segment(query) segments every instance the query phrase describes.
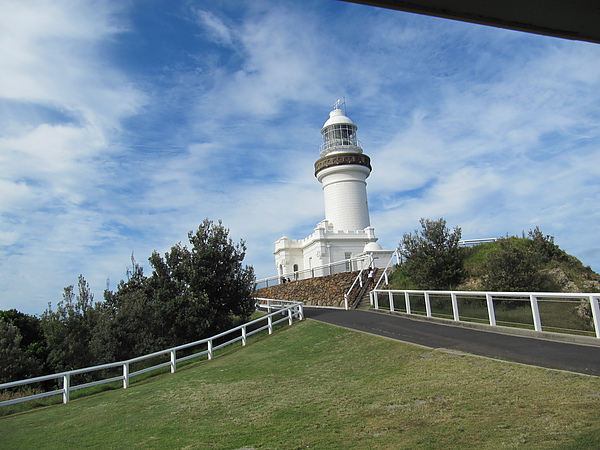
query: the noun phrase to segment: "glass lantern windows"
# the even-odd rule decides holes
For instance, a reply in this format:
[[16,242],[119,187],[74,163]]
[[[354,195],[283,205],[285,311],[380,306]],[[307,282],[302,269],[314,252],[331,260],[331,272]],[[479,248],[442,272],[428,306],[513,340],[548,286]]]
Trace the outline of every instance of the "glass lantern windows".
[[352,124],[334,124],[327,127],[323,132],[323,151],[333,147],[344,146],[358,146],[356,131],[356,126]]

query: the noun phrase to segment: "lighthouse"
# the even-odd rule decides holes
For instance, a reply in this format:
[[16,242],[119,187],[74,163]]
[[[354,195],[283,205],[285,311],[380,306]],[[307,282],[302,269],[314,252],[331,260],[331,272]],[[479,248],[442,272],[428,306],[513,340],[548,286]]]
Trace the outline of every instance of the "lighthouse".
[[320,153],[321,158],[315,162],[315,175],[323,187],[326,220],[333,225],[335,231],[340,230],[351,231],[362,230],[370,226],[366,186],[366,180],[371,172],[370,158],[364,154],[357,137],[357,126],[345,114],[337,101],[321,131],[323,142]]
[[384,250],[376,241],[378,240],[370,223],[367,193],[367,180],[372,170],[370,158],[364,153],[361,144],[357,138],[357,126],[346,114],[344,101],[338,100],[334,104],[327,120],[321,129],[322,141],[319,151],[319,157],[314,165],[316,178],[321,183],[324,199],[325,219],[318,223],[312,234],[304,239],[294,240],[285,236],[276,241],[274,253],[278,274],[286,278],[298,279],[360,269],[357,265],[356,257],[369,256],[369,264],[386,265],[393,252]]

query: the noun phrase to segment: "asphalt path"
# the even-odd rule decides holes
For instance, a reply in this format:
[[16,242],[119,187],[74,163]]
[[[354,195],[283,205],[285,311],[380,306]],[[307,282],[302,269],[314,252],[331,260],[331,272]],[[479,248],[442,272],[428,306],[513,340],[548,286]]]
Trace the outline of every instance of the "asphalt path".
[[596,376],[600,376],[600,347],[587,345],[559,342],[529,337],[517,336],[477,330],[460,326],[454,326],[418,320],[391,314],[360,310],[347,310],[304,307],[304,317],[327,323],[433,349],[448,349],[496,359]]

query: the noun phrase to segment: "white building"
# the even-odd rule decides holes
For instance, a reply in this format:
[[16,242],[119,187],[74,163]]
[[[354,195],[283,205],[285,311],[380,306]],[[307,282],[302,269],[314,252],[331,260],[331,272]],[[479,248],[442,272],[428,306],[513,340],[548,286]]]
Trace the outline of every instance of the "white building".
[[276,241],[274,255],[279,276],[315,269],[317,276],[337,272],[362,268],[349,265],[357,263],[345,262],[335,269],[321,267],[336,262],[373,254],[376,267],[385,267],[394,251],[385,251],[376,241],[378,240],[370,223],[366,186],[366,181],[371,171],[370,158],[364,154],[357,137],[357,126],[345,115],[345,111],[339,108],[344,105],[338,99],[321,131],[323,138],[319,159],[315,163],[315,175],[323,187],[325,210],[325,220],[319,222],[311,235],[301,240],[293,240],[284,236]]

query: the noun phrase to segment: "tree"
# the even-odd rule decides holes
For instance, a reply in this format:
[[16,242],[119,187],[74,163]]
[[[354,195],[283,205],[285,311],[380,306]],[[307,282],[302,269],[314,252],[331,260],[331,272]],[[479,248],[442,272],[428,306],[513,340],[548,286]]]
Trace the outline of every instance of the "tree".
[[41,320],[37,317],[23,313],[14,309],[0,311],[0,319],[17,327],[22,338],[20,342],[20,349],[27,354],[27,356],[35,360],[39,366],[43,369],[47,357],[48,351],[47,345],[41,325]]
[[236,316],[247,320],[255,309],[252,293],[255,280],[253,268],[241,265],[245,256],[246,247],[243,241],[235,245],[229,236],[229,230],[224,227],[220,221],[216,224],[206,218],[200,225],[197,231],[188,233],[188,239],[191,245],[189,249],[179,243],[162,257],[155,251],[149,259],[153,272],[148,282],[153,292],[154,302],[163,320],[167,340],[175,345],[199,338],[210,332],[215,332],[228,328]]
[[462,255],[458,244],[461,237],[461,229],[456,227],[451,231],[446,225],[445,219],[432,220],[421,218],[420,222],[422,230],[416,230],[412,233],[404,234],[400,246],[401,252],[405,259],[404,273],[408,276],[417,287],[424,289],[449,289],[459,284],[463,277],[462,262]]
[[544,266],[534,242],[530,240],[511,237],[497,240],[498,249],[488,255],[483,265],[483,286],[485,290],[493,291],[516,292],[540,291],[547,281],[545,276],[540,271]]
[[90,350],[90,345],[97,319],[97,314],[93,307],[93,295],[90,290],[89,285],[81,274],[78,280],[78,290],[76,294],[73,285],[64,288],[63,300],[58,303],[56,311],[53,311],[50,304],[42,316],[42,328],[49,347],[48,362],[49,368],[54,371],[70,370],[93,365],[95,359]]
[[104,302],[98,307],[98,320],[91,345],[93,353],[98,357],[98,363],[106,363],[142,355],[167,347],[166,343],[161,339],[162,327],[152,301],[153,296],[147,278],[143,272],[143,268],[137,263],[132,255],[132,269],[126,271],[127,281],[121,280],[115,293],[107,289],[104,293]]
[[19,328],[8,321],[0,319],[0,383],[4,383],[27,378],[30,378],[39,374],[40,368],[38,362],[24,351],[21,346],[22,338]]
[[236,245],[229,237],[229,232],[220,221],[216,224],[206,218],[196,231],[187,233],[191,248],[178,243],[162,256],[156,250],[149,259],[153,273],[148,277],[144,276],[142,268],[132,259],[133,268],[127,272],[127,281],[121,281],[116,292],[105,291],[105,301],[99,310],[99,319],[93,343],[94,352],[99,356],[101,362],[124,359],[200,339],[228,328],[236,318],[247,320],[255,309],[252,293],[255,283],[253,268],[242,265],[246,248],[243,241]]
[[533,230],[528,231],[528,238],[533,241],[533,248],[538,254],[546,262],[553,260],[562,261],[567,261],[570,259],[568,254],[557,245],[554,242],[554,237],[550,235],[544,235],[538,225]]

